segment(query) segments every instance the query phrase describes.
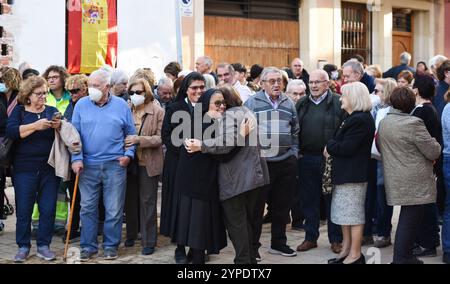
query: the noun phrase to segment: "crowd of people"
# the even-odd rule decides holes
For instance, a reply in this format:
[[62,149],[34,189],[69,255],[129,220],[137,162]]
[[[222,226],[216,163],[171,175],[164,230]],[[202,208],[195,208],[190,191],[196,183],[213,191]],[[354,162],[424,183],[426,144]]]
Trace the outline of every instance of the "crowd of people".
[[[178,62],[171,62],[164,69],[165,76],[157,80],[150,68],[137,69],[131,77],[122,70],[105,66],[90,74],[68,74],[63,66],[51,66],[41,75],[26,62],[17,69],[6,66],[0,67],[0,135],[2,143],[13,141],[9,159],[4,159],[0,171],[0,219],[6,219],[3,203],[6,176],[10,176],[15,191],[17,252],[14,262],[25,262],[30,254],[32,238],[36,240],[37,256],[48,261],[56,260],[56,255],[50,248],[53,236],[61,236],[64,242],[70,229],[70,242],[80,241],[82,263],[98,256],[101,249],[104,260],[116,259],[122,242],[122,223],[126,223],[125,247],[133,247],[140,239],[143,255],[152,255],[157,247],[158,233],[168,237],[175,246],[174,259],[177,264],[204,264],[212,254],[219,254],[227,245],[227,233],[235,250],[235,264],[255,264],[261,261],[260,240],[263,223],[271,223],[270,254],[289,258],[318,247],[320,220],[326,220],[330,249],[337,257],[323,261],[332,264],[366,264],[361,246],[370,245],[380,248],[391,246],[393,206],[402,206],[393,248],[393,264],[421,264],[423,256],[437,256],[437,247],[442,246],[444,263],[450,263],[450,61],[443,56],[433,57],[428,64],[420,61],[415,68],[410,67],[411,55],[403,52],[400,64],[383,73],[378,65],[366,65],[363,57],[356,55],[340,67],[328,63],[321,69],[307,72],[301,59],[295,58],[289,68],[266,67],[256,64],[248,68],[242,63],[222,63],[215,65],[211,57],[203,56],[196,60],[196,71],[184,71]],[[286,232],[289,224],[292,229],[305,231],[305,239],[295,248],[289,247]],[[158,191],[161,186],[160,218],[158,223]],[[79,194],[74,198],[75,179],[79,179]],[[69,215],[73,216],[70,228],[67,223]],[[70,201],[74,203],[73,212],[69,212]],[[0,235],[5,228],[0,220]]]

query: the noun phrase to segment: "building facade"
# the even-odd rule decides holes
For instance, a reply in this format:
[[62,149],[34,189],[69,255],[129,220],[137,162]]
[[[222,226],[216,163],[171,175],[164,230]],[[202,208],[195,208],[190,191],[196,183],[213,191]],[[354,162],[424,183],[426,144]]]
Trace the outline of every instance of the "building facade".
[[[117,66],[130,72],[140,67],[150,67],[161,77],[163,67],[170,61],[179,60],[185,69],[194,69],[195,58],[205,54],[210,55],[216,64],[222,61],[240,62],[248,66],[257,63],[267,66],[287,67],[293,58],[300,57],[308,69],[315,69],[327,63],[341,64],[354,54],[365,56],[367,64],[378,64],[384,70],[398,63],[400,52],[407,51],[413,54],[413,64],[419,61],[426,61],[437,53],[450,57],[450,0],[277,0],[117,0]],[[77,2],[96,2],[105,0],[45,0],[39,1],[17,0],[0,0],[0,23],[1,63],[17,66],[24,61],[30,62],[35,68],[41,71],[50,64],[67,65],[68,42],[67,23],[68,10]]]
[[184,54],[185,66],[193,67],[194,57],[204,53],[209,54],[217,61],[241,62],[247,65],[258,63],[265,65],[287,66],[294,57],[301,57],[307,68],[312,69],[320,67],[327,63],[342,64],[352,55],[359,54],[366,58],[366,64],[378,64],[384,70],[399,63],[399,55],[406,50],[413,55],[413,64],[419,61],[428,61],[433,55],[442,54],[450,58],[450,0],[338,0],[264,1],[243,0],[239,1],[195,0],[195,15],[190,21],[194,23],[189,27],[195,27],[192,33],[196,35],[189,48],[194,54]]

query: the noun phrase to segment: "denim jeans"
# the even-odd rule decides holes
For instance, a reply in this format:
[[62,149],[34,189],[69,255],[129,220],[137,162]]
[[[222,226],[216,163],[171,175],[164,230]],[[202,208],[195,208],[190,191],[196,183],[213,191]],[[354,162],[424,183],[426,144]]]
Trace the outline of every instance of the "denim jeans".
[[[300,176],[299,178],[301,193],[303,197],[303,211],[305,219],[305,223],[304,227],[306,232],[305,240],[313,242],[317,242],[319,237],[320,215],[320,203],[322,192],[322,178],[324,165],[322,156],[308,155],[304,155],[300,160]],[[326,204],[326,211],[328,222],[328,238],[330,243],[342,243],[342,234],[341,227],[331,222],[330,218],[331,202],[331,194],[324,196]]]
[[33,172],[14,172],[14,183],[16,206],[16,214],[17,218],[16,225],[16,242],[19,247],[31,247],[31,217],[35,201],[37,202],[40,213],[41,219],[37,234],[37,247],[50,246],[52,238],[55,216],[57,196],[60,182],[60,178],[55,176],[55,170],[48,165],[43,168]]
[[443,251],[446,253],[450,253],[450,155],[444,155],[444,165],[443,169],[445,182],[446,194],[445,205],[445,209],[443,219],[442,235],[442,239]]
[[81,209],[80,216],[82,227],[80,244],[82,249],[91,252],[97,252],[98,248],[98,244],[97,235],[99,218],[98,217],[98,210],[99,200],[102,193],[105,210],[105,219],[103,231],[103,249],[117,249],[121,242],[123,215],[127,177],[126,168],[120,166],[119,161],[112,161],[97,165],[85,165],[84,169],[80,177],[79,183],[81,195]]

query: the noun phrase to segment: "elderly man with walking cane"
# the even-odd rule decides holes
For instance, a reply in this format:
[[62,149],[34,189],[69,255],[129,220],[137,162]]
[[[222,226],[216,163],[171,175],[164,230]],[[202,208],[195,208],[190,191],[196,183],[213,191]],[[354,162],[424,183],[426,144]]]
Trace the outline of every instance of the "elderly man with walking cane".
[[80,217],[83,228],[81,232],[81,262],[87,261],[98,253],[98,242],[97,238],[98,222],[98,204],[102,192],[105,209],[105,215],[103,247],[103,258],[109,260],[116,259],[118,247],[121,241],[122,224],[126,185],[127,167],[136,152],[134,146],[125,150],[125,137],[136,134],[131,111],[125,101],[110,94],[110,77],[107,72],[99,70],[92,73],[89,78],[89,96],[80,100],[75,107],[72,122],[79,132],[81,136],[83,146],[81,154],[72,156],[72,168],[75,173],[80,175],[79,182],[81,197],[81,210]]

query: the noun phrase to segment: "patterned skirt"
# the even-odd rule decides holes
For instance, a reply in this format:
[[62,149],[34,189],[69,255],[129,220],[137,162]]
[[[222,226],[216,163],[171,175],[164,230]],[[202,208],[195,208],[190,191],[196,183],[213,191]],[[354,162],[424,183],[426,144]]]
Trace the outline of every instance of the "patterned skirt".
[[338,225],[361,225],[365,224],[365,202],[368,183],[348,183],[350,184],[337,185],[333,190],[332,196],[331,211],[331,221]]

